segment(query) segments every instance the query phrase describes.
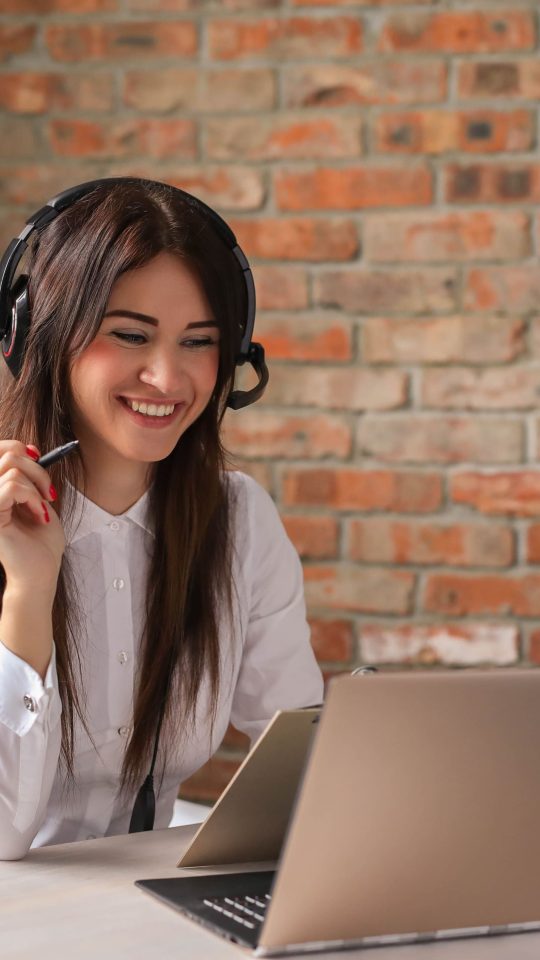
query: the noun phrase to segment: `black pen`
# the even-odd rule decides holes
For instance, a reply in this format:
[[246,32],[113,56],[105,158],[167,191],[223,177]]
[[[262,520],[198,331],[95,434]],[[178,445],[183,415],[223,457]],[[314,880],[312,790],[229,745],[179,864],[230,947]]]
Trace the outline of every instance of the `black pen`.
[[61,459],[68,454],[78,446],[79,442],[78,439],[67,443],[54,449],[40,457],[36,462],[43,467],[47,467]]

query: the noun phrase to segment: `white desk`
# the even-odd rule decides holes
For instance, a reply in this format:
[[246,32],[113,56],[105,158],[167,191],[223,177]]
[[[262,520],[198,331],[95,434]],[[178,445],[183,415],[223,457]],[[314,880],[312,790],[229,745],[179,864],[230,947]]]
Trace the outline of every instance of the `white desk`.
[[[215,960],[234,960],[250,954],[205,930],[136,888],[132,881],[143,878],[180,875],[175,863],[197,827],[193,825],[148,833],[45,847],[32,852],[22,861],[0,863],[0,960]],[[327,953],[334,960],[430,960],[537,960],[540,956],[540,934],[524,934],[519,936]]]

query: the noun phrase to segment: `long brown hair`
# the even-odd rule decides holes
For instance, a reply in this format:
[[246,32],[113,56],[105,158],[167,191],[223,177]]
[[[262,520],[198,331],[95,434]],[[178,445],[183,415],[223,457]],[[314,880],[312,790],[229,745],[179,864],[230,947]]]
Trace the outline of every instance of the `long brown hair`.
[[[192,721],[203,676],[209,676],[211,721],[215,712],[220,680],[219,610],[231,611],[231,570],[230,505],[219,428],[234,377],[234,365],[246,310],[244,286],[235,258],[200,211],[167,185],[127,181],[113,185],[102,184],[63,212],[36,236],[29,266],[32,320],[24,362],[19,379],[5,378],[0,409],[0,437],[14,437],[45,451],[71,439],[69,371],[73,358],[91,342],[99,329],[114,282],[124,272],[142,266],[163,250],[179,256],[197,272],[221,330],[218,378],[212,399],[169,456],[154,465],[149,498],[150,515],[156,533],[147,586],[145,624],[135,693],[133,731],[122,768],[122,785],[130,788],[141,778],[151,752],[159,710],[165,702],[165,728],[186,729]],[[73,775],[74,722],[77,716],[86,727],[81,679],[81,659],[77,644],[81,626],[68,561],[64,555],[53,608],[53,627],[62,707],[62,757],[69,777]],[[69,484],[85,492],[81,458],[72,455],[49,469],[64,517],[73,511]]]

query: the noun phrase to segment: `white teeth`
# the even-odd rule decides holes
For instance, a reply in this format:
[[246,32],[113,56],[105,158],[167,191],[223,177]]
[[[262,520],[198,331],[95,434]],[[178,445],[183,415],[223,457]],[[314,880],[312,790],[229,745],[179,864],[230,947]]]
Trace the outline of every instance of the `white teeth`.
[[148,416],[156,416],[161,417],[170,415],[174,410],[174,404],[166,405],[157,405],[153,403],[148,404],[144,402],[140,402],[126,398],[127,403],[135,412],[139,412]]

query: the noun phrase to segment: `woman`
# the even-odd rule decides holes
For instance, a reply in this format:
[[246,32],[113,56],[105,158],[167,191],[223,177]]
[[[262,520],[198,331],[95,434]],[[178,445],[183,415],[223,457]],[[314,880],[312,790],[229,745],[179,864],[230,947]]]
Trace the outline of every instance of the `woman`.
[[[217,748],[230,721],[254,740],[278,709],[321,702],[322,680],[307,637],[300,565],[267,494],[247,475],[226,471],[218,429],[234,383],[235,361],[245,337],[249,295],[245,258],[226,241],[227,225],[195,199],[163,184],[127,178],[94,182],[44,215],[34,231],[28,276],[13,283],[14,328],[29,323],[25,342],[3,350],[13,374],[3,386],[0,419],[0,553],[4,579],[0,634],[0,859],[20,858],[32,846],[128,832],[135,796],[154,755],[157,778],[156,827],[168,825],[179,784],[205,762]],[[46,470],[35,461],[43,453],[76,437],[79,450]]]

